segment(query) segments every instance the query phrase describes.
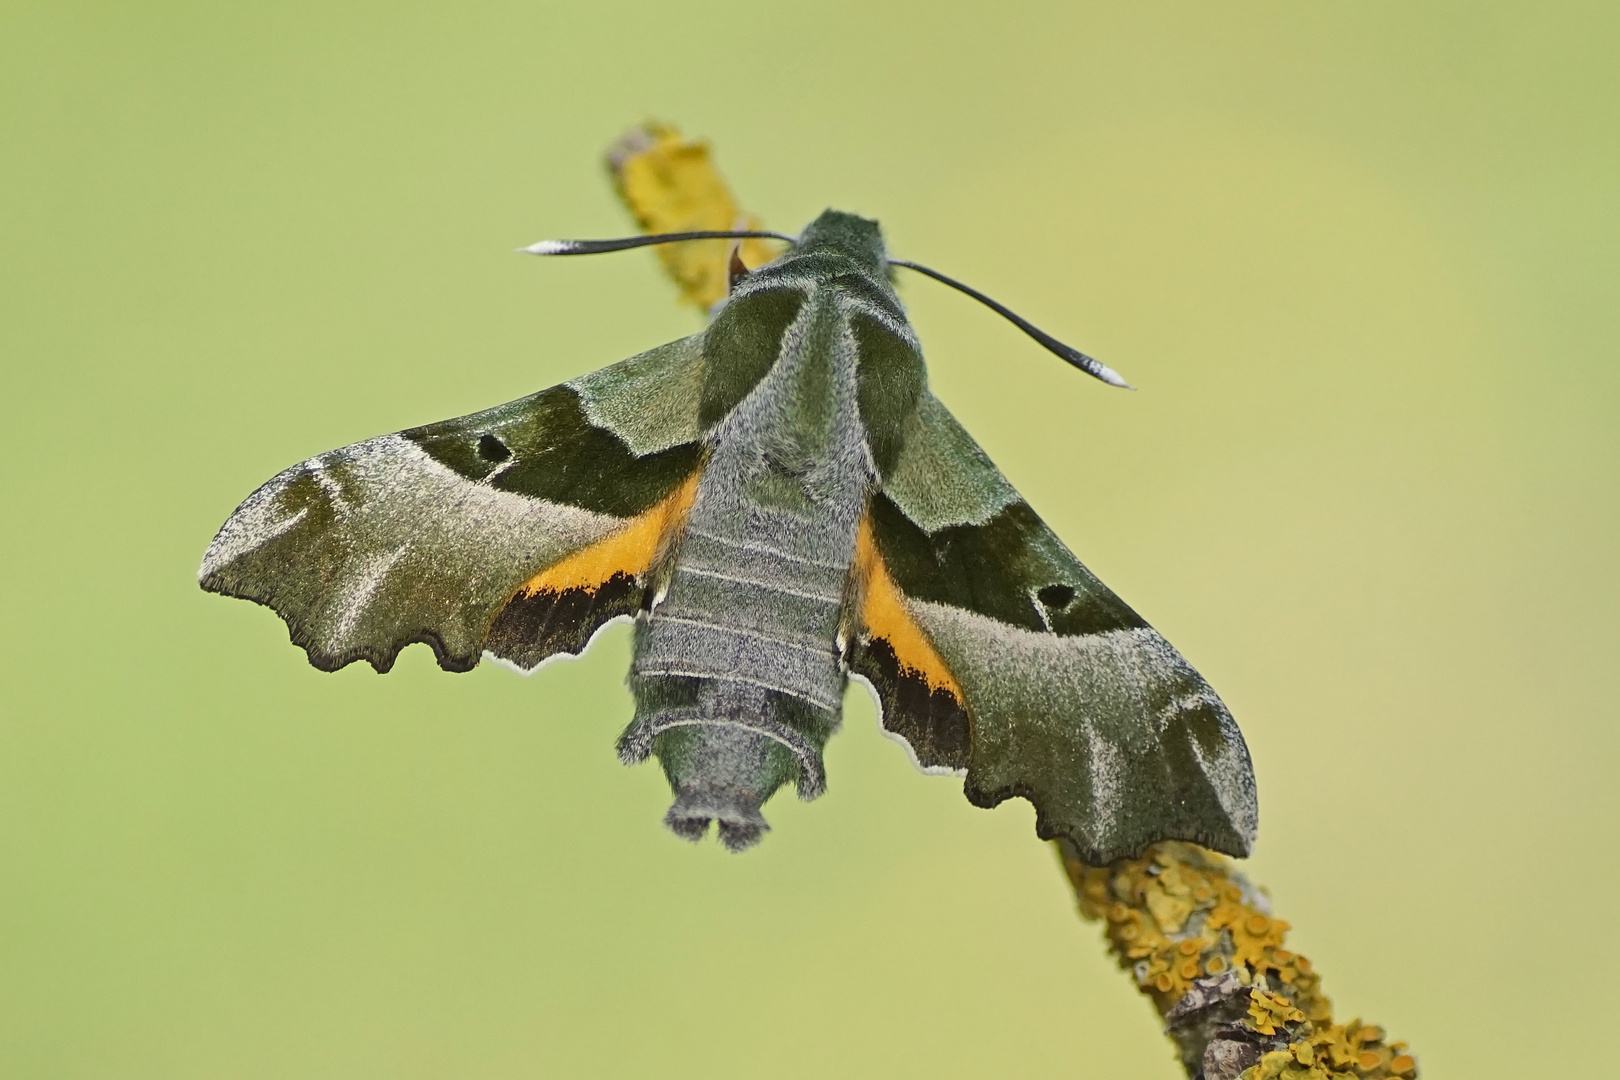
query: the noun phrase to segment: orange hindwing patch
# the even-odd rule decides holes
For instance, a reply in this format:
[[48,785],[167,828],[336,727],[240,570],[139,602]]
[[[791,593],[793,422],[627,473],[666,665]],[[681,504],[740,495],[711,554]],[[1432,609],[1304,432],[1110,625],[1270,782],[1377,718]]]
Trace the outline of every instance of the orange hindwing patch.
[[596,630],[616,617],[632,616],[640,609],[645,589],[644,578],[679,533],[695,497],[700,473],[696,473],[659,503],[608,536],[546,568],[519,586],[492,622],[484,644],[485,650],[527,671],[558,652],[576,654],[583,650]]
[[547,568],[522,585],[517,593],[530,596],[543,592],[563,592],[570,589],[595,590],[619,574],[638,579],[649,570],[661,550],[683,524],[694,499],[701,473],[695,473],[686,482],[654,507],[633,519],[622,529]]
[[925,680],[931,690],[945,690],[959,702],[964,699],[961,687],[922,630],[906,611],[903,598],[884,566],[876,545],[868,518],[863,518],[858,534],[855,558],[855,570],[864,584],[864,599],[861,611],[862,622],[873,640],[885,640],[892,650],[903,674],[912,674]]

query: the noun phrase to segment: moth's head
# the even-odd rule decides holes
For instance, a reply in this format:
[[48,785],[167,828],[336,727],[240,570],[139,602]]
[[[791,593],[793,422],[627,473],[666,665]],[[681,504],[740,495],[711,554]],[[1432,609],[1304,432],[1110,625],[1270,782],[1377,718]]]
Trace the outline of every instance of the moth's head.
[[859,264],[862,270],[876,277],[887,280],[888,273],[887,254],[878,221],[839,211],[828,209],[806,227],[800,237],[794,254],[832,251],[851,259]]

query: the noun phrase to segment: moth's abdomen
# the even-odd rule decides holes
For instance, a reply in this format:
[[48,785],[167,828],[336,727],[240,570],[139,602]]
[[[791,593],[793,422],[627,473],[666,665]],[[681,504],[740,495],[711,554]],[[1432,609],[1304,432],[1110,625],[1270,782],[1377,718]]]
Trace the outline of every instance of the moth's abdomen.
[[[657,753],[677,797],[665,821],[677,833],[695,841],[714,820],[726,845],[737,851],[756,842],[767,827],[759,808],[783,783],[794,782],[802,798],[815,798],[826,786],[820,750],[838,723],[846,678],[835,643],[848,568],[828,559],[809,534],[785,519],[763,529],[756,513],[751,530],[716,523],[717,533],[689,526],[666,593],[638,630],[631,682],[638,703],[636,718],[620,743],[621,757],[634,762]],[[764,532],[775,544],[723,533],[737,531]]]
[[824,709],[837,710],[842,697],[843,677],[834,643],[847,567],[815,560],[814,553],[778,551],[737,539],[706,533],[694,526],[687,533],[668,590],[654,611],[634,665],[639,675],[672,675],[733,679],[797,697]]
[[803,798],[814,798],[825,786],[821,749],[838,724],[847,677],[837,641],[858,523],[873,474],[858,412],[855,341],[836,289],[814,289],[802,302],[783,288],[738,298],[705,336],[705,355],[713,371],[759,372],[751,389],[740,379],[720,380],[741,397],[711,432],[711,452],[662,594],[639,623],[630,683],[637,700],[636,717],[619,744],[627,763],[658,755],[677,797],[665,822],[681,836],[697,840],[714,820],[726,845],[737,851],[756,842],[767,827],[759,807],[780,787],[792,780]]

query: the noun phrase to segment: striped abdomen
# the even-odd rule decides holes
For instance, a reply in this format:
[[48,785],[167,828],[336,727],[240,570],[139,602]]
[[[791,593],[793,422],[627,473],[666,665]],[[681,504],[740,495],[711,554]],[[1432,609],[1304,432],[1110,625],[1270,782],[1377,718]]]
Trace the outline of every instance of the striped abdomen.
[[665,823],[685,837],[700,839],[711,820],[718,822],[722,841],[735,850],[754,843],[766,827],[759,806],[781,785],[794,782],[802,798],[813,798],[825,787],[820,749],[838,725],[846,677],[837,639],[855,537],[871,474],[855,400],[854,349],[847,323],[833,297],[818,291],[804,303],[770,371],[718,429],[664,592],[638,626],[630,683],[637,702],[636,718],[621,740],[620,753],[629,762],[657,754],[677,795]]

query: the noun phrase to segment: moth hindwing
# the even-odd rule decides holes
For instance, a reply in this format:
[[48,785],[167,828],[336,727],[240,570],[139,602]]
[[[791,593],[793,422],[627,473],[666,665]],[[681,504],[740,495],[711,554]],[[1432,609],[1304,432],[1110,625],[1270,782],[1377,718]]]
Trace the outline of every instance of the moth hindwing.
[[1247,854],[1257,826],[1253,775],[1243,738],[1218,696],[1172,647],[1070,554],[927,387],[921,350],[891,284],[877,223],[828,210],[783,257],[739,277],[732,296],[705,331],[501,407],[333,450],[281,472],[246,499],[210,543],[199,575],[203,588],[273,607],[315,666],[330,671],[362,658],[384,672],[407,643],[427,642],[444,669],[467,671],[486,653],[525,670],[583,649],[600,626],[622,617],[636,621],[630,685],[637,707],[618,749],[626,763],[657,756],[676,796],[665,823],[695,840],[715,821],[721,841],[736,851],[755,843],[767,827],[760,806],[785,783],[811,799],[825,788],[822,747],[839,725],[848,676],[864,679],[880,703],[883,724],[925,769],[965,774],[965,796],[982,807],[1019,795],[1034,804],[1040,836],[1068,838],[1094,864],[1135,853],[1159,839],[1186,839],[1235,854]]

